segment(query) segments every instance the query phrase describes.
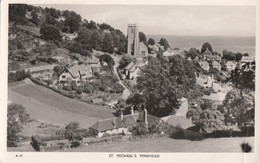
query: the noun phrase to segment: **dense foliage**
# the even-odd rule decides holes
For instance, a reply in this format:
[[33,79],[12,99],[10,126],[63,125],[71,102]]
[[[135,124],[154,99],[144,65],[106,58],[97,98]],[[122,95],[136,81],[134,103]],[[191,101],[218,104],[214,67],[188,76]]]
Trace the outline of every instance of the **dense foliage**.
[[10,147],[15,147],[19,141],[19,136],[17,135],[22,129],[22,124],[27,123],[25,122],[29,119],[29,115],[25,112],[25,108],[23,106],[15,104],[10,104],[9,106],[8,104],[7,115],[7,146]]
[[150,114],[161,117],[166,116],[176,111],[174,110],[179,108],[179,99],[184,96],[185,97],[189,94],[190,90],[194,88],[196,81],[195,74],[191,63],[185,59],[177,55],[172,57],[168,61],[163,58],[160,59],[156,58],[151,59],[148,64],[142,69],[141,76],[137,78],[137,88],[142,92],[146,102],[145,104],[147,109]]
[[207,42],[206,42],[202,45],[201,52],[202,53],[206,51],[207,48],[212,54],[213,52],[213,50],[211,44]]

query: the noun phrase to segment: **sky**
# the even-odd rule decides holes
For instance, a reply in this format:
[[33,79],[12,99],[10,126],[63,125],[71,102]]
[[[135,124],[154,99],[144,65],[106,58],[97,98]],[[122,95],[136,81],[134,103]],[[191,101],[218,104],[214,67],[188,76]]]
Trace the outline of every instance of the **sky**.
[[126,34],[128,24],[138,23],[139,27],[139,31],[143,32],[147,35],[169,35],[202,36],[255,36],[256,26],[256,11],[254,6],[195,6],[157,5],[69,5],[54,4],[50,5],[37,5],[35,6],[48,7],[52,7],[57,9],[74,11],[81,15],[82,19],[92,20],[98,23],[106,23],[117,29],[119,29]]

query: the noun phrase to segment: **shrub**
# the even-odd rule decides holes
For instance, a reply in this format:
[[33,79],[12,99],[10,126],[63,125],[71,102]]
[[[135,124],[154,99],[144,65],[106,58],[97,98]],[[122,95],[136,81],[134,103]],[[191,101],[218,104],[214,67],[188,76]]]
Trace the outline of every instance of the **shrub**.
[[66,91],[72,91],[71,86],[63,86],[62,89]]
[[182,129],[181,127],[177,127],[177,131],[178,130],[176,133],[172,134],[171,135],[172,138],[177,139],[182,139],[193,140],[191,141],[196,140],[203,140],[204,138],[203,134],[201,133],[188,130]]
[[83,88],[79,87],[78,89],[77,87],[77,92],[78,94],[82,94],[84,90]]
[[131,128],[130,127],[130,132],[135,136],[139,136],[146,135],[148,132],[149,131],[148,128],[147,128],[145,123],[143,122],[139,123],[136,124],[138,125],[136,125]]
[[41,151],[41,146],[46,146],[46,143],[39,137],[41,136],[36,135],[34,136],[32,136],[31,139],[31,143],[35,150],[37,151]]
[[8,82],[11,83],[12,82],[24,80],[26,78],[30,76],[30,73],[28,72],[23,71],[25,70],[19,70],[14,73],[9,73],[8,76]]

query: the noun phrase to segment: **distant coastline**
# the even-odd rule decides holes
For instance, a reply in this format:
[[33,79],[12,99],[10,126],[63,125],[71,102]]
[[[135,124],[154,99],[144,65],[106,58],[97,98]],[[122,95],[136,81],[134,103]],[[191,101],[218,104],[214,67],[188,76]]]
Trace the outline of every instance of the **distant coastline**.
[[192,47],[200,50],[203,43],[205,42],[209,42],[212,46],[214,51],[220,52],[221,54],[224,49],[227,50],[234,52],[248,53],[251,56],[255,56],[255,37],[253,36],[191,36],[171,35],[147,35],[147,39],[152,38],[157,42],[162,38],[162,37],[167,39],[169,43],[172,48],[179,48],[185,50],[187,50]]

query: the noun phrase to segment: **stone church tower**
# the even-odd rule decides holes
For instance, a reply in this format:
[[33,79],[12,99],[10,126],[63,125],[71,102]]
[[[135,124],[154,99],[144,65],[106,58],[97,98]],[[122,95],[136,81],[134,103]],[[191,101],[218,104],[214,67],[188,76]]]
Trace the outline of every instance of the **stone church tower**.
[[138,25],[136,24],[130,24],[128,25],[127,34],[128,38],[127,49],[127,54],[130,54],[136,57],[138,57],[139,41],[139,36]]

